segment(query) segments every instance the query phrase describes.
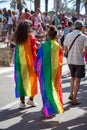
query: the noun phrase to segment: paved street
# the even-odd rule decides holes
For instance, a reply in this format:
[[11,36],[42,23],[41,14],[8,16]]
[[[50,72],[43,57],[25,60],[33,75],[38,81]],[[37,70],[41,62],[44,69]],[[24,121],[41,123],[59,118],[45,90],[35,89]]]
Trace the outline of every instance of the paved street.
[[[64,106],[65,112],[62,114],[58,114],[54,117],[51,119],[47,119],[42,116],[40,111],[42,107],[42,104],[40,92],[39,93],[35,98],[35,100],[38,104],[38,106],[36,107],[32,107],[28,106],[23,110],[18,109],[19,103],[19,99],[16,99],[14,93],[15,83],[14,85],[13,71],[13,67],[0,67],[0,130],[25,130],[23,129],[28,130],[87,130],[87,64],[86,67],[86,76],[83,80],[82,78],[80,90],[78,96],[78,98],[81,102],[81,104],[77,106],[72,106],[69,101],[68,99],[69,93],[70,83],[69,85],[70,80],[68,67],[64,58],[63,71],[62,79],[63,93]],[[26,97],[26,101],[28,100]]]

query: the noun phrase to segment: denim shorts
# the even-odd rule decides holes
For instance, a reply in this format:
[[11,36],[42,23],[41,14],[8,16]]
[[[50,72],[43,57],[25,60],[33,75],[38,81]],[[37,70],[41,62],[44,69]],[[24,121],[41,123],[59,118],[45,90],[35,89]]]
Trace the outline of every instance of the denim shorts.
[[85,76],[85,65],[75,65],[69,64],[69,68],[71,73],[71,77],[84,78]]

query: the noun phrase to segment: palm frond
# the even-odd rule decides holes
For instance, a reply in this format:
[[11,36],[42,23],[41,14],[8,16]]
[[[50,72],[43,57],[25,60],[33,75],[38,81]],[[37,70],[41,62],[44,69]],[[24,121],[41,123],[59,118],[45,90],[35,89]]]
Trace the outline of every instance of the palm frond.
[[0,0],[0,3],[7,2],[6,0]]
[[34,3],[34,0],[28,0],[26,1],[32,1],[30,2]]
[[72,6],[76,6],[76,0],[68,0],[68,2],[72,4]]

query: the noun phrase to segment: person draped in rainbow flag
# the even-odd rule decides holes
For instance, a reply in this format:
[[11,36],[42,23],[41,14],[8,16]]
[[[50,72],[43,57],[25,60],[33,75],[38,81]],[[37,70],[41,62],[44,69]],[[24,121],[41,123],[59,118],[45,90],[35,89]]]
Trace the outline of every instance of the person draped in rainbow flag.
[[41,96],[42,96],[43,108],[43,112],[47,118],[54,115],[58,113],[60,113],[60,114],[64,112],[63,104],[62,89],[61,79],[62,71],[63,54],[62,48],[61,47],[58,43],[57,36],[57,30],[55,26],[51,25],[50,25],[48,33],[49,40],[44,43],[43,44],[39,49],[37,55],[37,57],[34,64],[35,66],[35,70],[38,75],[40,84]]
[[15,91],[16,97],[20,97],[20,101],[21,101],[19,108],[24,108],[26,106],[25,103],[25,96],[29,96],[30,97],[27,103],[29,105],[36,106],[36,104],[33,100],[33,98],[37,93],[37,76],[34,70],[34,61],[36,58],[36,42],[37,42],[35,37],[33,36],[32,32],[32,30],[33,32],[31,23],[27,20],[23,20],[18,26],[14,36],[16,44],[15,53],[15,80],[16,86]]

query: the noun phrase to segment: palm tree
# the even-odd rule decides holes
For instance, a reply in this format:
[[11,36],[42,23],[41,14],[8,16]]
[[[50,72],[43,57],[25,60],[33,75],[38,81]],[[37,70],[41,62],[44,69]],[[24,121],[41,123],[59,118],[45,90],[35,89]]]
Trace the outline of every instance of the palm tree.
[[22,12],[23,6],[25,2],[23,1],[25,0],[17,0],[17,10],[18,8],[19,12]]
[[22,9],[26,7],[26,3],[25,0],[12,0],[10,4],[10,7],[14,9],[15,11],[16,7],[19,11],[20,12],[22,12]]
[[87,0],[85,3],[85,13],[87,16]]
[[80,11],[81,0],[72,0],[74,1],[70,0],[68,1],[71,2],[72,5],[76,8],[75,11],[79,17]]
[[37,8],[40,8],[40,0],[34,0],[35,10],[36,12]]
[[62,6],[62,0],[54,0],[54,6],[56,13],[56,14],[61,11],[61,6],[62,8],[61,4]]
[[67,0],[63,0],[62,3],[62,7],[61,8],[62,12],[65,11],[67,12],[68,10],[70,13],[70,9],[68,7],[68,1]]
[[67,0],[63,0],[62,4],[63,2],[66,8],[68,5],[68,1]]
[[48,0],[45,0],[45,10],[47,13],[48,9]]
[[87,16],[87,0],[69,0],[69,2],[72,2],[73,7],[74,6],[76,6],[76,11],[78,15],[80,12],[81,3],[83,5],[81,6],[85,8],[85,13]]
[[80,11],[81,0],[76,0],[76,12],[78,17],[79,17]]
[[15,11],[17,7],[17,3],[16,0],[13,0],[10,4],[10,8],[14,9]]
[[85,13],[87,16],[87,0],[81,0],[82,4],[82,7],[85,7]]
[[[25,9],[27,5],[25,1],[25,0],[12,0],[10,4],[10,7],[14,9],[15,11],[16,7],[19,11],[20,12],[22,12],[22,10],[24,7]],[[26,0],[28,1],[34,2],[34,0]]]

